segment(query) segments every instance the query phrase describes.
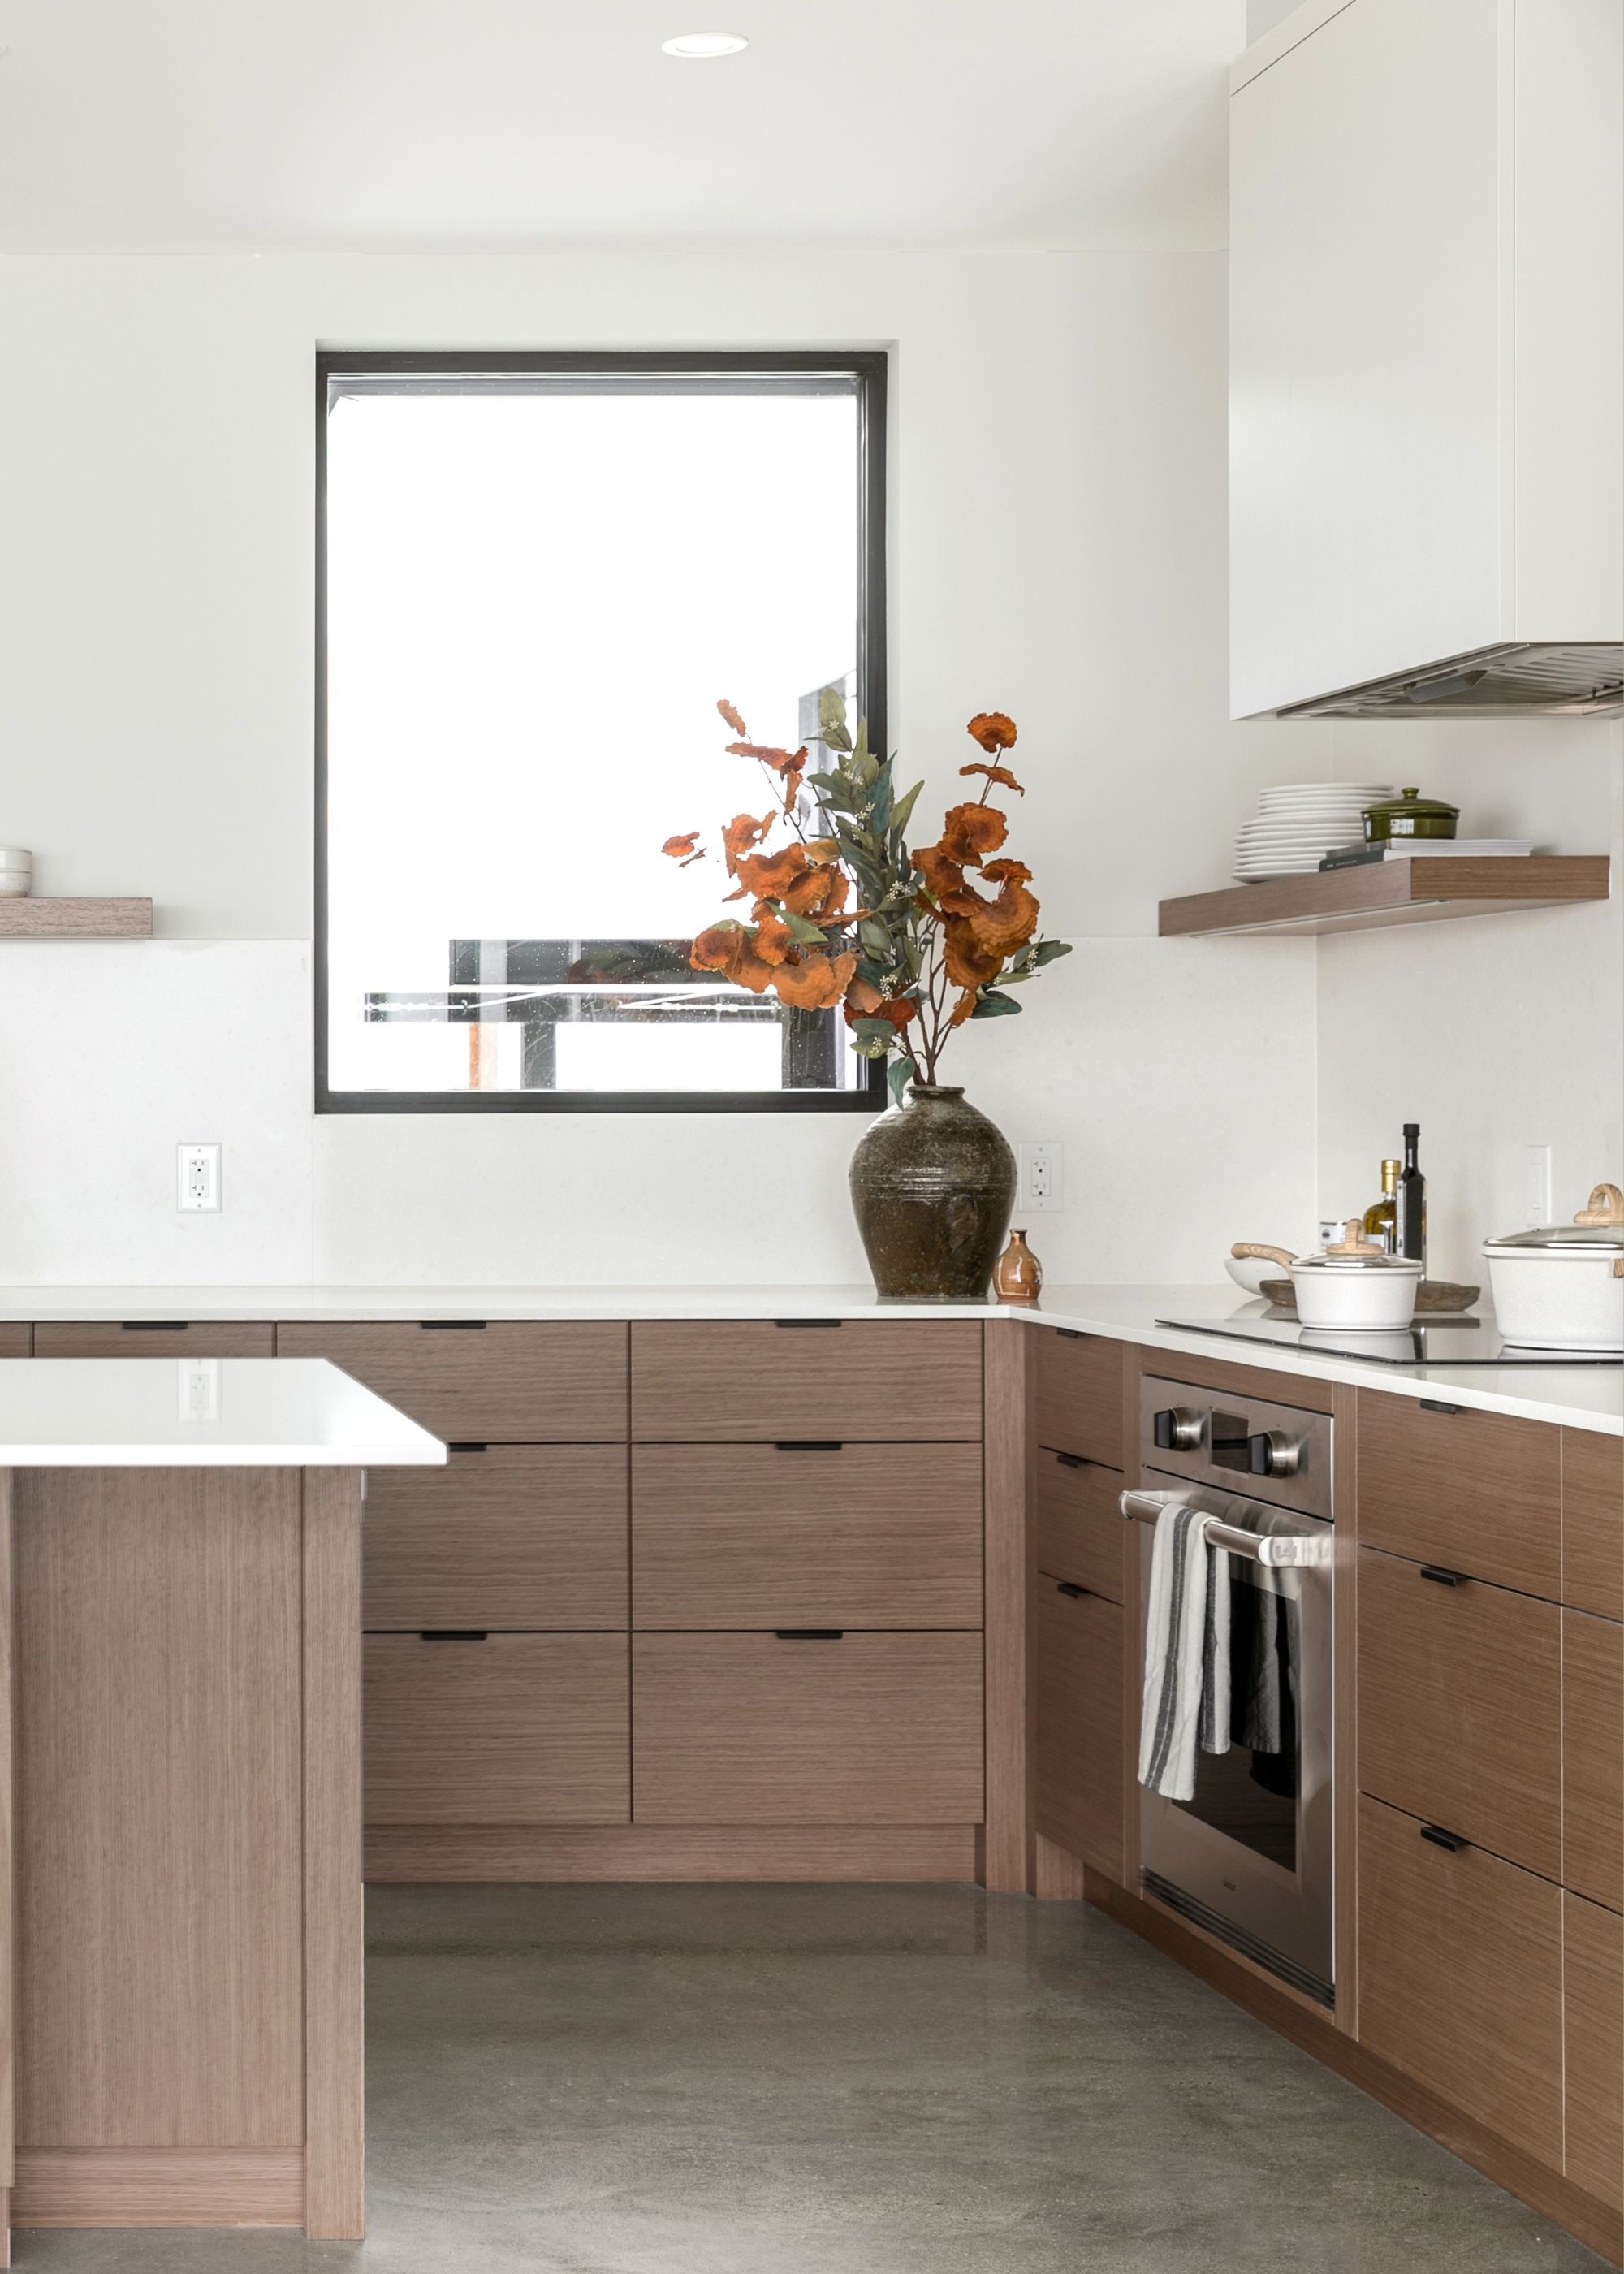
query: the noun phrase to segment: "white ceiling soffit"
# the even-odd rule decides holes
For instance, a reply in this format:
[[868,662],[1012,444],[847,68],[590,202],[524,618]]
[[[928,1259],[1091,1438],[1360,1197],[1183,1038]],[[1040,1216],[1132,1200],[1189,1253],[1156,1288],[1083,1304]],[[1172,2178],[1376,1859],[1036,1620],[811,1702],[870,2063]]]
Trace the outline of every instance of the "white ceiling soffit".
[[[1242,0],[0,0],[0,250],[474,249],[787,244],[904,246],[1160,246],[1222,243],[1226,69],[1244,40]],[[743,33],[748,51],[723,62],[675,62],[660,52],[664,39],[696,29]]]

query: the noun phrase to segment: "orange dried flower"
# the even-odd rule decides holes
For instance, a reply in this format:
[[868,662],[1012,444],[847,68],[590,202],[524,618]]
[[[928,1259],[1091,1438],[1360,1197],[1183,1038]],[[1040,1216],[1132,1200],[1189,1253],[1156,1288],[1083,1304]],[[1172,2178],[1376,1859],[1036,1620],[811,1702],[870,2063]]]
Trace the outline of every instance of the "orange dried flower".
[[767,765],[780,775],[804,767],[808,754],[805,746],[793,752],[774,746],[759,745],[746,740],[733,742],[726,746],[729,754],[754,759]]
[[756,952],[764,962],[775,967],[783,963],[795,948],[793,935],[778,913],[769,903],[759,903],[756,909]]
[[796,881],[808,874],[809,866],[803,846],[793,841],[771,853],[741,855],[733,869],[742,892],[757,897],[781,901]]
[[844,871],[831,867],[808,870],[778,895],[784,907],[791,912],[826,924],[840,917],[846,907],[849,883]]
[[684,861],[695,855],[699,832],[694,831],[683,834],[670,836],[664,843],[661,849],[664,855]]
[[998,750],[1011,749],[1018,739],[1015,723],[1005,714],[995,712],[978,714],[968,722],[967,731],[989,755]]
[[951,857],[939,845],[922,848],[913,855],[914,867],[923,877],[929,892],[944,903],[965,888],[963,864]]
[[737,735],[748,738],[748,729],[734,704],[729,699],[719,699],[717,704],[718,713]]
[[885,997],[870,983],[858,976],[853,981],[846,997],[845,1015],[848,1024],[854,1024],[859,1018],[883,1019],[900,1034],[916,1016],[917,1002],[911,997]]
[[763,840],[772,826],[776,815],[771,814],[758,820],[749,814],[741,814],[734,817],[723,831],[723,844],[729,874],[737,874],[737,862],[741,856]]
[[997,976],[1004,961],[1003,953],[990,948],[976,938],[970,919],[951,916],[944,924],[943,943],[944,962],[948,977],[963,989],[973,990],[991,983]]
[[974,892],[968,896],[974,905],[959,915],[979,949],[996,956],[998,962],[1027,943],[1035,933],[1041,904],[1026,887],[1032,873],[1023,862],[1011,860],[990,862],[982,873],[1001,888],[996,900],[989,902]]
[[808,1011],[831,1008],[838,1004],[855,974],[856,958],[853,952],[832,955],[801,951],[794,960],[786,961],[773,972],[771,983],[780,1000],[789,1006]]
[[1024,787],[1009,770],[1000,764],[981,761],[969,764],[959,769],[961,776],[985,776],[989,784],[997,784],[1012,789],[1019,794],[1024,795]]
[[689,960],[693,968],[719,971],[730,980],[759,995],[772,983],[772,968],[755,953],[754,937],[747,928],[733,923],[719,923],[701,932],[693,943]]

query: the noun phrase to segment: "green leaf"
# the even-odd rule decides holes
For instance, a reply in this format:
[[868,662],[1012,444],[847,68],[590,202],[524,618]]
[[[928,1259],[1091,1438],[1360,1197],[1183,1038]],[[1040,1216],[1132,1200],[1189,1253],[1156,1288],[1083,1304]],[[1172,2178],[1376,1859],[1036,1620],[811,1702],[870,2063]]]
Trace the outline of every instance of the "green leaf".
[[912,1067],[905,1058],[898,1057],[888,1070],[887,1082],[893,1104],[900,1105],[903,1095],[912,1076]]
[[1040,968],[1049,962],[1072,952],[1072,943],[1046,938],[1037,943],[1033,952],[1034,966]]
[[892,836],[898,838],[906,828],[923,784],[920,782],[915,784],[894,806],[891,815],[889,826]]
[[778,913],[796,943],[822,945],[824,942],[825,934],[818,925],[797,913],[780,907]]
[[891,937],[885,925],[868,918],[859,927],[860,938],[875,956],[888,957],[891,952]]
[[888,1050],[894,1038],[894,1031],[889,1021],[876,1018],[860,1018],[853,1023],[853,1033],[860,1043],[880,1043]]
[[994,989],[983,988],[980,992],[971,1016],[972,1022],[980,1019],[1019,1014],[1024,1006],[1016,999]]
[[850,749],[850,739],[846,728],[847,712],[844,698],[838,689],[831,686],[819,691],[819,738],[831,747]]

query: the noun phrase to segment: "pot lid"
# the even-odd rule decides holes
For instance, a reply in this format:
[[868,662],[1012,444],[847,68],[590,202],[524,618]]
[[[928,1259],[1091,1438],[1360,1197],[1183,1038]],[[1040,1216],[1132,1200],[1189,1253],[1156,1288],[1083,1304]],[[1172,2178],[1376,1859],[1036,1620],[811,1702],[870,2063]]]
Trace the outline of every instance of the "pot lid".
[[1624,1191],[1615,1185],[1605,1184],[1593,1188],[1587,1207],[1579,1211],[1571,1225],[1534,1227],[1485,1241],[1485,1247],[1615,1252],[1624,1247]]
[[1426,817],[1458,819],[1460,809],[1444,801],[1422,795],[1417,787],[1405,787],[1397,794],[1363,809],[1366,815],[1384,818],[1389,821]]
[[1421,1276],[1422,1266],[1416,1260],[1393,1256],[1365,1238],[1361,1218],[1348,1218],[1343,1239],[1327,1247],[1320,1254],[1298,1259],[1291,1268],[1293,1276],[1305,1269],[1346,1272],[1393,1271]]

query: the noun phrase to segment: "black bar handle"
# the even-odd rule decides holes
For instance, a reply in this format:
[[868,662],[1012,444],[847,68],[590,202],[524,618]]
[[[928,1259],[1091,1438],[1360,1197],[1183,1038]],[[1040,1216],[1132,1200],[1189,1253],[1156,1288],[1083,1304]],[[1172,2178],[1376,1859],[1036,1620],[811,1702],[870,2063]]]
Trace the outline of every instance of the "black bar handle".
[[1054,1457],[1058,1464],[1071,1469],[1079,1469],[1090,1465],[1084,1457],[1064,1452],[1056,1452]]
[[447,1441],[447,1451],[457,1454],[482,1454],[489,1450],[488,1442],[481,1441]]
[[483,1643],[488,1639],[488,1630],[419,1630],[418,1638],[424,1642]]
[[1457,1852],[1469,1844],[1462,1839],[1434,1826],[1424,1824],[1418,1828],[1422,1838],[1450,1853]]
[[1442,1585],[1452,1587],[1463,1584],[1466,1575],[1441,1567],[1431,1565],[1421,1565],[1419,1574],[1422,1578]]
[[801,1441],[774,1441],[774,1449],[782,1452],[818,1453],[843,1451],[845,1441],[824,1441],[805,1440]]
[[483,1320],[436,1319],[418,1321],[421,1330],[459,1331],[485,1330],[488,1322]]
[[1070,1339],[1086,1339],[1084,1330],[1056,1328],[1054,1331],[1061,1337]]
[[826,1629],[789,1629],[774,1630],[776,1638],[786,1641],[809,1642],[837,1641],[844,1638],[844,1630]]
[[1460,1404],[1422,1397],[1418,1402],[1422,1410],[1447,1415],[1457,1415],[1464,1410]]
[[823,1318],[789,1318],[772,1321],[775,1328],[785,1330],[805,1329],[838,1329],[845,1322],[838,1319]]
[[180,1332],[187,1330],[190,1322],[180,1321],[127,1321],[121,1323],[121,1330],[126,1332]]
[[1056,1591],[1063,1595],[1074,1599],[1085,1597],[1088,1591],[1081,1585],[1072,1583],[1056,1583]]

